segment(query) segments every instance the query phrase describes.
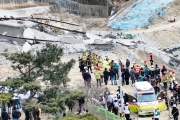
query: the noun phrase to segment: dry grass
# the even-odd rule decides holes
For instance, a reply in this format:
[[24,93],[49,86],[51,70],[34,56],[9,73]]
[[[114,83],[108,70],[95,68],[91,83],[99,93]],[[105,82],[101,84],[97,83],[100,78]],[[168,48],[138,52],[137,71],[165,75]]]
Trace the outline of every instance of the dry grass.
[[2,4],[0,5],[0,9],[6,9],[10,10],[22,8],[25,8],[38,6],[47,5],[47,3],[35,3],[31,1],[28,1],[30,2],[19,4]]

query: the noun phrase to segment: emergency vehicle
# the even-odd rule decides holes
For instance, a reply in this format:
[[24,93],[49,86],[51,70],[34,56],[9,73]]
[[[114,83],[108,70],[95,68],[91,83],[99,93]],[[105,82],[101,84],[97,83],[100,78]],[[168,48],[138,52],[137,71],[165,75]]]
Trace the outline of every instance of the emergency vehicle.
[[131,112],[135,112],[136,113],[140,116],[141,115],[152,115],[154,111],[155,108],[159,108],[160,111],[166,109],[166,107],[165,100],[158,96],[156,96],[154,89],[149,82],[145,81],[141,82],[136,82],[133,87],[132,95],[128,95],[129,99],[129,107]]

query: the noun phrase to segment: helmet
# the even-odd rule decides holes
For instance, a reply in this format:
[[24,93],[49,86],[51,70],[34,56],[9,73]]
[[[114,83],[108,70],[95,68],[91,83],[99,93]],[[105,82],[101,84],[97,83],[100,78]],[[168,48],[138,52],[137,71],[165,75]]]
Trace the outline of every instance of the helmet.
[[176,81],[173,82],[176,84],[178,84],[178,82]]

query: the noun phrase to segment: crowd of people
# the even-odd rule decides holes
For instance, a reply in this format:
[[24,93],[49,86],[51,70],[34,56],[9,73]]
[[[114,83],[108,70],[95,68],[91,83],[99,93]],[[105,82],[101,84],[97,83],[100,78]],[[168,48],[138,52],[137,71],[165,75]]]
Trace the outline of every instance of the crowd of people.
[[[114,61],[115,60],[111,60],[106,56],[104,59],[100,56],[96,55],[96,54],[91,52],[87,53],[83,52],[82,57],[79,57],[79,64],[80,72],[82,72],[82,75],[84,79],[85,86],[87,86],[91,89],[91,82],[92,78],[91,75],[94,74],[96,80],[97,86],[97,87],[101,87],[104,82],[104,85],[108,85],[108,82],[110,78],[111,84],[112,85],[117,85],[117,81],[119,78],[119,68],[121,72],[121,75],[122,85],[130,85],[130,80],[132,85],[137,81],[148,81],[154,87],[155,93],[156,94],[160,93],[160,91],[163,91],[164,98],[166,101],[167,108],[168,110],[170,106],[174,109],[172,109],[172,114],[176,119],[179,114],[179,111],[177,115],[177,111],[176,107],[178,102],[180,103],[180,87],[177,82],[175,78],[175,71],[171,69],[169,69],[164,65],[163,64],[161,69],[158,64],[154,64],[154,59],[152,53],[150,53],[149,58],[149,60],[148,60],[144,60],[144,63],[141,67],[141,65],[134,62],[131,64],[130,60],[126,58],[126,62],[125,64],[119,63],[119,64]],[[127,120],[130,120],[130,111],[128,107],[128,95],[125,93],[123,97],[120,96],[120,87],[117,91],[117,95],[113,96],[113,92],[105,91],[105,94],[101,94],[99,98],[99,102],[103,108],[107,109],[117,115],[119,114],[121,117],[123,112],[124,113]],[[173,95],[170,100],[168,100],[167,93],[168,89],[169,90],[171,91]],[[157,108],[154,113],[156,120],[158,120],[159,112]],[[121,101],[122,99],[125,106],[120,105]]]

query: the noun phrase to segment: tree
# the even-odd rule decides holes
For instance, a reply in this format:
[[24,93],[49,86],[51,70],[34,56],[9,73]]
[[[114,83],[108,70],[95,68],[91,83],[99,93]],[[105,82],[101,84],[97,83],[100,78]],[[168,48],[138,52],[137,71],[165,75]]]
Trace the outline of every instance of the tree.
[[25,82],[30,82],[34,81],[39,77],[43,77],[43,80],[48,80],[50,81],[52,85],[60,85],[61,83],[65,83],[69,80],[67,77],[69,71],[75,62],[73,59],[66,63],[62,63],[61,60],[62,55],[63,57],[63,49],[53,44],[47,43],[45,47],[41,50],[36,52],[35,56],[31,53],[30,52],[26,53],[17,53],[7,58],[12,61],[13,61],[14,65],[12,66],[14,69],[19,71],[21,75],[20,74],[20,79],[24,81]]
[[[11,79],[7,79],[6,81],[1,83],[2,88],[3,87],[7,87],[12,95],[15,93],[26,93],[30,90],[30,95],[26,102],[23,104],[24,108],[29,109],[36,109],[40,107],[41,108],[47,112],[51,113],[55,113],[64,111],[65,109],[65,104],[66,104],[68,100],[75,100],[79,98],[79,96],[85,96],[81,93],[77,92],[72,92],[63,88],[62,88],[58,85],[64,84],[69,80],[67,76],[72,66],[74,65],[75,61],[73,59],[65,63],[61,61],[61,57],[63,56],[63,49],[53,44],[47,43],[44,48],[38,51],[34,54],[30,52],[24,53],[16,53],[11,55],[7,55],[7,59],[11,60],[13,63],[12,67],[16,70],[19,71],[20,74],[18,78]],[[35,81],[39,78],[40,78],[44,81],[49,81],[52,86],[42,91],[41,86]],[[37,102],[33,102],[32,99],[35,95],[36,93],[41,91],[41,95],[39,97]]]

